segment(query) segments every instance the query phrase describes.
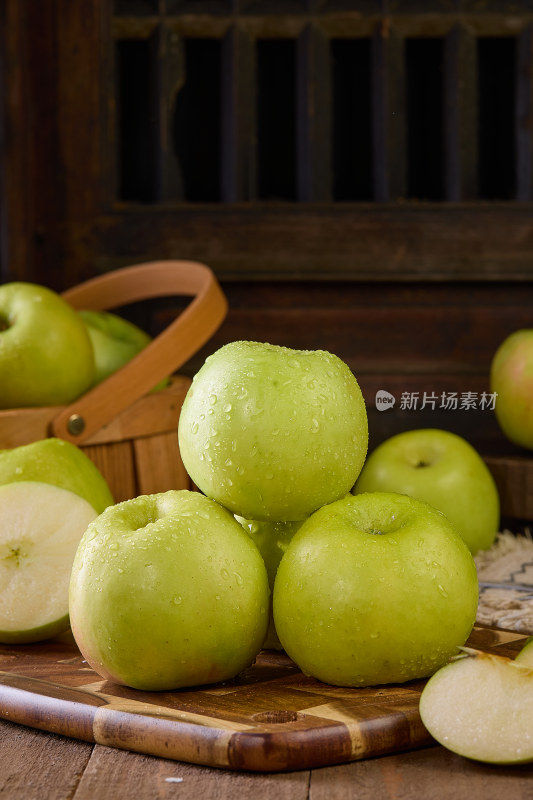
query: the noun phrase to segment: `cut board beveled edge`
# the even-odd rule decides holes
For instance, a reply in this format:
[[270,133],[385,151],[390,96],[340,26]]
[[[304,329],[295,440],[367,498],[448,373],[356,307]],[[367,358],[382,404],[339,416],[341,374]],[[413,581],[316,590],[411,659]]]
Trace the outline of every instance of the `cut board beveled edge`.
[[[302,674],[284,653],[263,651],[250,668],[226,683],[169,692],[144,692],[106,682],[88,667],[72,640],[21,646],[0,645],[0,718],[85,741],[185,762],[235,770],[277,772],[325,766],[431,745],[433,741],[421,722],[417,708],[424,681],[357,689],[329,686]],[[529,635],[476,624],[468,643],[479,650],[514,656]]]

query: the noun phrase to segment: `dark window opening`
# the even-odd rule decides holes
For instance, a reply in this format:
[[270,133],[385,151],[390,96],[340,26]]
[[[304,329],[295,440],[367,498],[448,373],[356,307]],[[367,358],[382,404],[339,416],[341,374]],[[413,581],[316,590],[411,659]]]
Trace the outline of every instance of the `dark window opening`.
[[265,200],[286,200],[293,201],[297,199],[296,176],[296,121],[295,117],[296,99],[296,56],[294,40],[282,39],[278,40],[258,40],[257,45],[257,118],[258,198]]
[[406,70],[407,126],[407,197],[428,200],[443,200],[444,190],[443,111],[443,40],[435,38],[421,38],[419,39],[407,39],[405,48]]
[[479,194],[482,199],[505,200],[511,199],[515,196],[516,186],[515,163],[516,154],[515,135],[515,69],[516,47],[515,39],[510,38],[480,38],[477,44],[478,92],[478,172]]
[[333,120],[333,138],[332,147],[333,169],[333,199],[341,201],[365,201],[373,199],[373,161],[371,71],[371,43],[369,39],[333,39],[331,43]]
[[118,150],[117,154],[118,170],[118,193],[120,199],[133,202],[152,202],[156,199],[155,194],[156,177],[155,168],[156,143],[154,133],[157,128],[153,104],[153,65],[151,40],[146,39],[140,40],[119,40],[116,46],[117,78]]
[[183,179],[185,201],[194,202],[220,202],[221,195],[221,41],[216,39],[191,39],[185,40],[185,81],[177,96],[173,121],[173,140]]

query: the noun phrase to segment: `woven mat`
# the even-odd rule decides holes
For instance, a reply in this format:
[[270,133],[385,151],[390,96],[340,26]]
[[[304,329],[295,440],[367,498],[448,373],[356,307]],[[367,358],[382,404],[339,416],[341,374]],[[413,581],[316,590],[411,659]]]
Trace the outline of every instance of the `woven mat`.
[[488,588],[480,587],[480,595],[477,618],[477,622],[524,633],[533,633],[533,538],[528,530],[522,534],[515,534],[507,530],[500,533],[491,549],[478,553],[475,557],[479,580],[486,582],[493,581],[531,585],[531,593],[512,589]]

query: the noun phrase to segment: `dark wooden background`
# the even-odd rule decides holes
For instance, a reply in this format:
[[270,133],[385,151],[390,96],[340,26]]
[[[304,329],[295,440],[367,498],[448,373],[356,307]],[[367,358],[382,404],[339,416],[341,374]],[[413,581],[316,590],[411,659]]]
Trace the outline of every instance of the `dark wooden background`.
[[[399,410],[401,393],[487,392],[490,360],[498,344],[514,329],[531,326],[533,259],[533,4],[529,2],[462,0],[267,0],[116,0],[2,0],[0,24],[0,110],[1,116],[0,279],[32,280],[60,290],[110,269],[155,258],[187,258],[206,262],[218,275],[231,305],[228,318],[213,340],[183,370],[192,375],[208,352],[228,341],[241,338],[264,340],[295,347],[329,349],[347,361],[359,380],[370,408],[371,446],[398,429],[438,425],[462,433],[486,452],[513,451],[502,439],[491,410]],[[155,335],[182,306],[180,299],[122,310]],[[396,409],[381,413],[374,408],[375,392],[382,387],[396,395]]]

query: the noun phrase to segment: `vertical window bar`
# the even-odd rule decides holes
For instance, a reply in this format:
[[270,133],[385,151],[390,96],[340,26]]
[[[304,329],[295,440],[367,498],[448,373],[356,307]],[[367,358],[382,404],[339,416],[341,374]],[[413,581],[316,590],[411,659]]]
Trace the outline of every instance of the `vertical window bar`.
[[444,52],[444,134],[445,184],[444,189],[445,199],[452,202],[459,202],[476,198],[478,192],[477,185],[476,93],[477,77],[476,48],[475,39],[464,26],[458,25],[453,28],[445,39]]
[[383,22],[374,36],[372,43],[372,99],[374,139],[374,160],[373,164],[374,182],[374,196],[377,201],[389,201],[406,196],[406,118],[405,83],[404,40],[389,23]]
[[298,200],[305,202],[331,202],[332,170],[331,137],[331,97],[330,64],[327,39],[313,25],[308,25],[300,34],[297,45],[297,123],[298,159],[297,168]]
[[517,42],[516,109],[516,199],[520,201],[531,201],[533,197],[533,26],[528,26],[519,36]]
[[256,175],[255,142],[256,138],[254,104],[255,92],[255,62],[253,40],[237,26],[231,26],[222,43],[222,199],[226,202],[241,202],[255,199]]

